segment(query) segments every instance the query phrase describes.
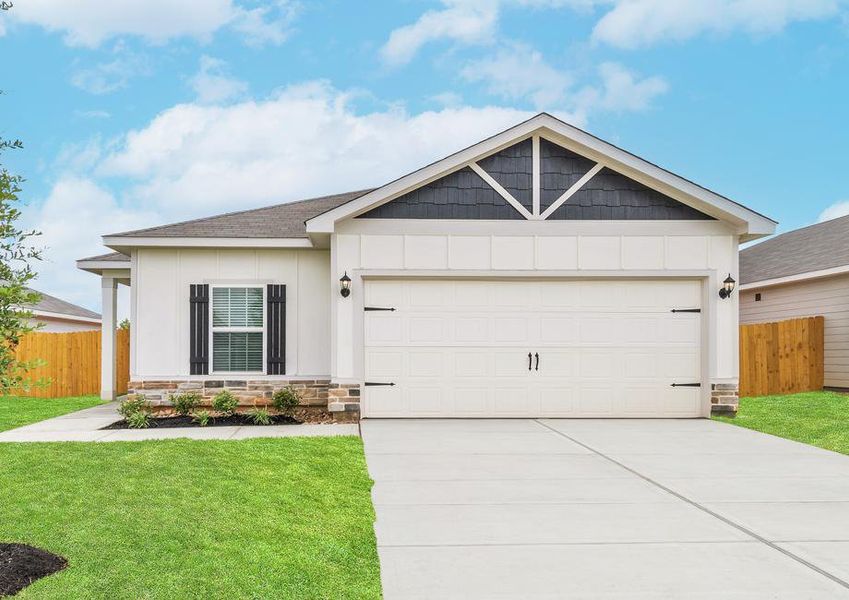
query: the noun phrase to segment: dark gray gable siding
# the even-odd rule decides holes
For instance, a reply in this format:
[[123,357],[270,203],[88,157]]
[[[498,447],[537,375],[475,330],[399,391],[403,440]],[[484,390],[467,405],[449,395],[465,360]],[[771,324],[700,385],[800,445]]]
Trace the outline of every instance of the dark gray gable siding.
[[541,137],[540,142],[540,211],[543,212],[549,207],[566,191],[595,166],[595,162],[568,150]]
[[548,218],[556,220],[714,220],[713,218],[699,211],[612,170],[604,168],[573,195]]
[[502,150],[497,153],[479,161],[478,165],[482,168],[503,187],[521,204],[531,212],[533,208],[533,199],[532,195],[533,179],[533,143],[530,138]]
[[362,214],[358,218],[440,219],[484,219],[505,220],[524,219],[524,217],[495,191],[476,173],[469,166],[457,171]]

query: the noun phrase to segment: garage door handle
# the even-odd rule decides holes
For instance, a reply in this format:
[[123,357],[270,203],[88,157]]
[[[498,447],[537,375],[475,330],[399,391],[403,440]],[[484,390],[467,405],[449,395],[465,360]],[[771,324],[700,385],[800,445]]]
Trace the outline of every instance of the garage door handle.
[[701,387],[701,383],[673,383],[672,382],[671,387]]
[[539,354],[537,353],[535,353],[535,359],[536,361],[535,370],[539,371]]
[[531,371],[532,369],[532,353],[529,352],[528,355],[529,364],[528,365],[528,370]]

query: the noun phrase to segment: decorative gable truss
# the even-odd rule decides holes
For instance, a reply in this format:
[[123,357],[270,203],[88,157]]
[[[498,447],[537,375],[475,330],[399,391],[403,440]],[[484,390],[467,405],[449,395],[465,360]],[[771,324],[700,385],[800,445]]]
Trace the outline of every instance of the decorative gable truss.
[[358,218],[427,219],[564,220],[712,220],[712,217],[646,186],[615,171],[601,162],[596,162],[552,142],[538,134],[533,135],[487,156],[468,162],[455,171],[363,213]]

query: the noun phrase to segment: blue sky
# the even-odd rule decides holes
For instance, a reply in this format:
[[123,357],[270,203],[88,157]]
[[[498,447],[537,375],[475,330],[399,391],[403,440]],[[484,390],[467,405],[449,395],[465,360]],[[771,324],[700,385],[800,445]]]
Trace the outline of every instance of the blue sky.
[[74,270],[73,259],[101,252],[99,235],[183,219],[378,185],[509,126],[543,109],[777,220],[781,232],[849,212],[849,143],[849,0],[461,0],[384,2],[207,0],[17,1],[11,11],[1,13],[0,133],[23,139],[26,149],[4,156],[5,165],[25,176],[26,223],[41,230],[47,251],[37,288],[98,309],[98,283],[94,277]]

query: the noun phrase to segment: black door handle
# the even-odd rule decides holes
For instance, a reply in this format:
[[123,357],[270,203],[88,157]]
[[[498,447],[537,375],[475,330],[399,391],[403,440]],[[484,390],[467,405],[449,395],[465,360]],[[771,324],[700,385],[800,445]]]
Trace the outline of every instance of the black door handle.
[[528,370],[531,371],[532,365],[532,355],[529,351],[528,356],[529,361]]
[[535,357],[536,361],[535,370],[539,371],[539,354],[537,353],[535,353]]

